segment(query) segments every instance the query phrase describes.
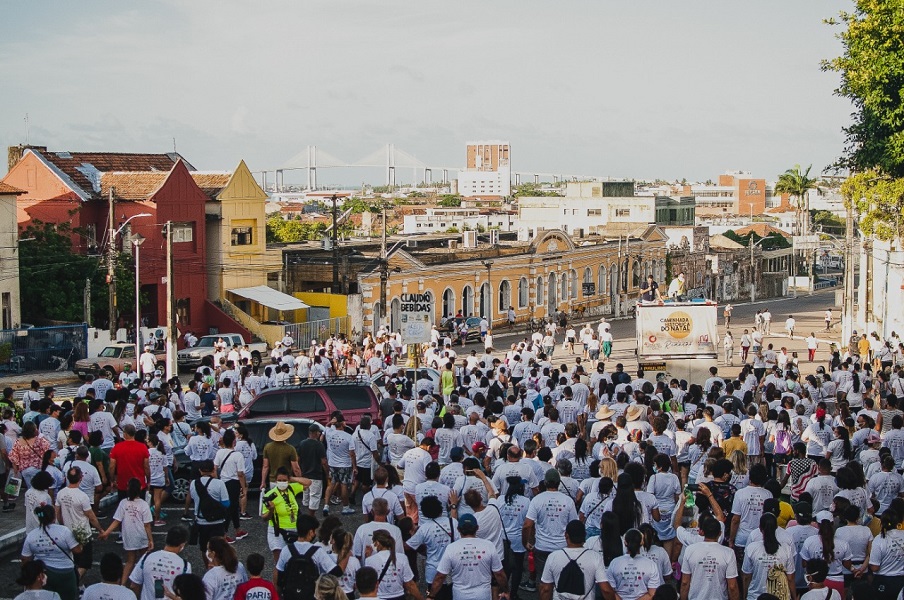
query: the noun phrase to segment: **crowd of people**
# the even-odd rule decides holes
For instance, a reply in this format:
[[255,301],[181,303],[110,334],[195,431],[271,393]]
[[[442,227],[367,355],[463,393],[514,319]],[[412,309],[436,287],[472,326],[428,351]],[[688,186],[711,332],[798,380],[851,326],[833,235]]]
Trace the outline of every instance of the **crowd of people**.
[[[487,351],[459,357],[445,340],[424,347],[424,357],[441,371],[438,382],[423,374],[411,382],[395,364],[402,349],[389,334],[368,336],[360,347],[340,337],[296,351],[293,340],[280,340],[266,366],[252,366],[240,348],[223,348],[184,385],[141,366],[139,374],[86,382],[75,401],[55,402],[52,388],[25,394],[25,412],[4,392],[1,453],[11,482],[22,481],[27,535],[22,551],[21,583],[28,598],[162,598],[230,600],[383,598],[515,598],[535,591],[542,600],[587,598],[786,599],[898,598],[904,585],[904,442],[904,364],[846,348],[807,375],[796,360],[745,364],[730,374],[713,367],[705,381],[648,380],[641,370],[633,376],[590,342],[602,332],[563,330],[526,338],[501,355]],[[340,411],[307,431],[307,439],[292,447],[293,425],[278,422],[262,452],[260,516],[249,513],[248,499],[257,451],[243,425],[221,420],[267,387],[301,379],[315,382],[338,374],[382,380],[379,413],[350,425]],[[173,451],[181,447],[191,461],[192,477],[180,526],[169,526],[162,550],[154,547],[154,527],[168,527],[162,505],[172,483]],[[240,561],[235,544],[249,535],[241,521],[263,518],[274,571],[264,574],[267,558],[255,551]],[[94,567],[94,541],[115,537],[123,552],[100,557],[100,583],[80,588],[78,580]],[[573,365],[552,363],[558,332],[575,355]],[[204,576],[195,575],[181,551],[190,543],[200,549]],[[113,491],[119,498],[113,514],[104,515],[99,501]],[[764,331],[756,355],[772,352]],[[16,499],[4,496],[4,511],[16,511]]]

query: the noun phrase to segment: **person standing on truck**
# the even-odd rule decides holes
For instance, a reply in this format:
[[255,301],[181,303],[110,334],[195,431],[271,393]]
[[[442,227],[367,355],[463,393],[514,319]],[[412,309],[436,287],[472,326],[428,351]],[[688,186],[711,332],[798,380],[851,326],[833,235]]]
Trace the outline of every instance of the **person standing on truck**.
[[141,376],[144,377],[153,374],[156,368],[156,357],[151,351],[151,347],[146,345],[143,352],[139,358],[138,362]]
[[641,289],[641,300],[644,302],[649,302],[659,301],[663,300],[659,291],[659,286],[651,273],[647,278],[647,282],[645,287]]

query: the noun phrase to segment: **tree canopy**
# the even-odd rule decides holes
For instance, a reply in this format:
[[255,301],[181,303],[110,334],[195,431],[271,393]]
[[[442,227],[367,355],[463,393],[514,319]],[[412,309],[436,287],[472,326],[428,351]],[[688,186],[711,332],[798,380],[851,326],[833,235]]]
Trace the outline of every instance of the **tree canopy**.
[[290,243],[303,241],[320,239],[326,232],[327,226],[325,223],[307,223],[293,219],[287,220],[278,215],[269,217],[266,223],[267,243]]
[[[791,243],[786,238],[780,234],[775,232],[771,232],[766,237],[766,241],[759,245],[765,250],[773,250],[791,247]],[[732,230],[728,230],[722,235],[736,242],[749,247],[752,238],[754,244],[758,243],[764,238],[751,231],[742,236]]]

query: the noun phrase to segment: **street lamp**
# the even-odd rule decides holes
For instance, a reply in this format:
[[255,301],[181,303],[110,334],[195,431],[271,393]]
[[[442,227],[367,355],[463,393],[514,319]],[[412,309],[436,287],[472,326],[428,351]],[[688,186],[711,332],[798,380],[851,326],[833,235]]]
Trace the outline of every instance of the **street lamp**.
[[757,242],[753,243],[753,232],[751,231],[748,243],[750,250],[750,256],[752,272],[750,296],[751,294],[751,303],[755,302],[755,292],[756,280],[757,264],[754,259],[754,248],[758,245],[766,241],[768,238],[764,237]]
[[109,308],[109,328],[111,341],[115,341],[117,313],[116,298],[116,284],[114,255],[116,246],[115,242],[117,237],[131,220],[141,217],[148,217],[153,216],[149,213],[139,213],[132,216],[127,219],[114,231],[112,200],[111,199],[110,220],[110,233],[108,259]]
[[135,331],[136,363],[138,358],[141,354],[141,334],[140,329],[141,325],[140,312],[140,276],[139,261],[140,247],[146,238],[140,234],[136,234],[131,241],[135,248]]

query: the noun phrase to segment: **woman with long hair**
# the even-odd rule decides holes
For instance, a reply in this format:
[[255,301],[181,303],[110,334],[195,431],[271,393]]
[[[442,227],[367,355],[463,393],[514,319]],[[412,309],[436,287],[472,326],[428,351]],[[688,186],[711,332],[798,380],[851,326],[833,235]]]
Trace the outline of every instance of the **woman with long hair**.
[[349,596],[343,588],[340,579],[332,575],[326,574],[320,576],[315,584],[314,597],[315,600],[348,600]]
[[653,525],[648,523],[644,523],[638,528],[643,537],[639,555],[649,559],[655,563],[659,569],[661,580],[665,583],[674,571],[669,553],[664,549]]
[[709,429],[705,427],[700,427],[696,434],[696,441],[688,448],[688,455],[690,464],[688,478],[689,483],[695,483],[702,473],[702,467],[709,450],[712,446],[711,433]]
[[622,473],[618,478],[614,496],[607,500],[603,507],[604,511],[612,511],[618,516],[620,527],[620,536],[629,530],[649,521],[650,516],[643,503],[638,500],[635,491],[634,481],[630,474]]
[[141,497],[141,483],[137,478],[133,478],[128,481],[127,496],[121,500],[113,516],[113,520],[106,530],[100,534],[99,539],[104,540],[121,526],[123,548],[126,553],[126,560],[124,565],[122,585],[126,585],[129,577],[139,557],[149,550],[153,550],[153,540],[151,526],[153,519],[150,507],[146,501]]
[[70,529],[55,523],[55,508],[51,505],[36,507],[35,512],[39,525],[26,536],[21,555],[22,564],[35,559],[44,562],[46,577],[45,589],[57,593],[62,600],[78,600],[78,590],[74,555],[82,552],[82,546],[75,539]]
[[662,541],[666,551],[671,554],[671,548],[674,543],[676,532],[672,524],[674,511],[682,494],[682,487],[678,476],[671,472],[672,465],[670,457],[664,454],[658,454],[654,462],[654,472],[647,484],[646,491],[653,494],[656,498],[660,514],[660,520],[653,521],[652,525],[657,535],[657,539]]
[[607,477],[601,477],[598,483],[583,499],[579,513],[579,519],[585,523],[587,539],[601,535],[601,520],[604,513],[606,512],[603,507],[607,500],[611,498],[614,485],[613,479]]
[[44,452],[40,471],[46,472],[52,476],[54,483],[51,489],[53,496],[65,483],[65,479],[61,470],[56,466],[55,462],[57,458],[57,452],[53,449],[49,449]]
[[846,541],[836,538],[833,520],[823,519],[818,523],[818,535],[808,537],[804,542],[800,550],[800,554],[802,561],[802,565],[805,569],[809,561],[816,559],[822,559],[827,563],[829,568],[826,586],[836,590],[844,598],[845,591],[843,567],[850,571],[853,567],[852,560],[853,556],[851,549]]
[[604,595],[611,596],[613,591],[622,600],[634,600],[652,597],[656,590],[663,582],[660,575],[660,570],[654,562],[641,554],[643,539],[642,533],[637,528],[631,528],[624,535],[624,542],[627,553],[613,559],[607,568],[607,574],[608,582],[603,584]]
[[406,592],[418,596],[417,586],[414,580],[414,574],[404,553],[396,547],[395,541],[388,531],[380,529],[374,532],[372,543],[375,552],[365,559],[365,566],[373,568],[378,574],[382,574],[378,586],[378,597],[387,600],[402,600]]
[[44,589],[47,579],[46,569],[43,560],[34,560],[22,563],[19,576],[14,583],[26,589],[18,595],[13,600],[60,600],[60,596],[54,591]]
[[901,518],[894,508],[888,508],[881,516],[881,533],[873,540],[869,558],[869,567],[873,577],[873,589],[876,594],[876,600],[896,600],[899,593],[904,587],[904,530],[899,529]]
[[202,578],[207,590],[207,600],[232,600],[238,586],[248,580],[249,576],[245,568],[240,562],[234,548],[221,536],[211,537],[208,543],[207,556],[210,567]]
[[836,473],[842,468],[847,465],[849,461],[853,460],[854,455],[851,443],[849,430],[843,426],[839,426],[834,429],[835,435],[835,439],[828,444],[825,457],[831,461],[832,467],[832,473]]
[[773,566],[777,566],[784,569],[787,579],[786,585],[788,590],[795,589],[794,571],[795,567],[795,553],[791,546],[780,544],[777,538],[778,523],[774,514],[764,513],[760,519],[759,529],[764,539],[748,543],[745,548],[743,561],[741,569],[742,575],[742,589],[747,589],[747,597],[756,598],[765,593],[775,593],[769,586],[773,583],[769,576]]
[[589,455],[587,442],[583,438],[579,438],[575,441],[573,456],[569,459],[572,466],[572,478],[579,482],[582,481],[590,476],[590,464],[592,459]]
[[339,587],[348,595],[352,596],[355,586],[355,576],[361,565],[359,559],[352,554],[353,537],[351,533],[342,528],[338,528],[333,531],[331,536],[330,545],[331,550],[338,567],[342,570],[343,574],[339,579]]
[[737,489],[741,489],[749,484],[749,475],[748,462],[746,453],[740,450],[734,450],[727,458],[732,464],[732,474],[730,482]]
[[526,497],[524,480],[516,475],[507,477],[506,481],[508,486],[505,496],[501,501],[497,499],[491,501],[487,508],[493,507],[499,512],[504,530],[504,537],[503,542],[504,548],[503,565],[509,577],[510,589],[515,590],[520,586],[524,571],[524,561],[527,551],[523,544],[523,528],[530,502]]
[[44,454],[50,447],[49,442],[42,436],[38,435],[37,427],[33,421],[23,423],[21,434],[9,454],[10,461],[21,476],[25,485],[30,488],[32,477],[41,470]]

